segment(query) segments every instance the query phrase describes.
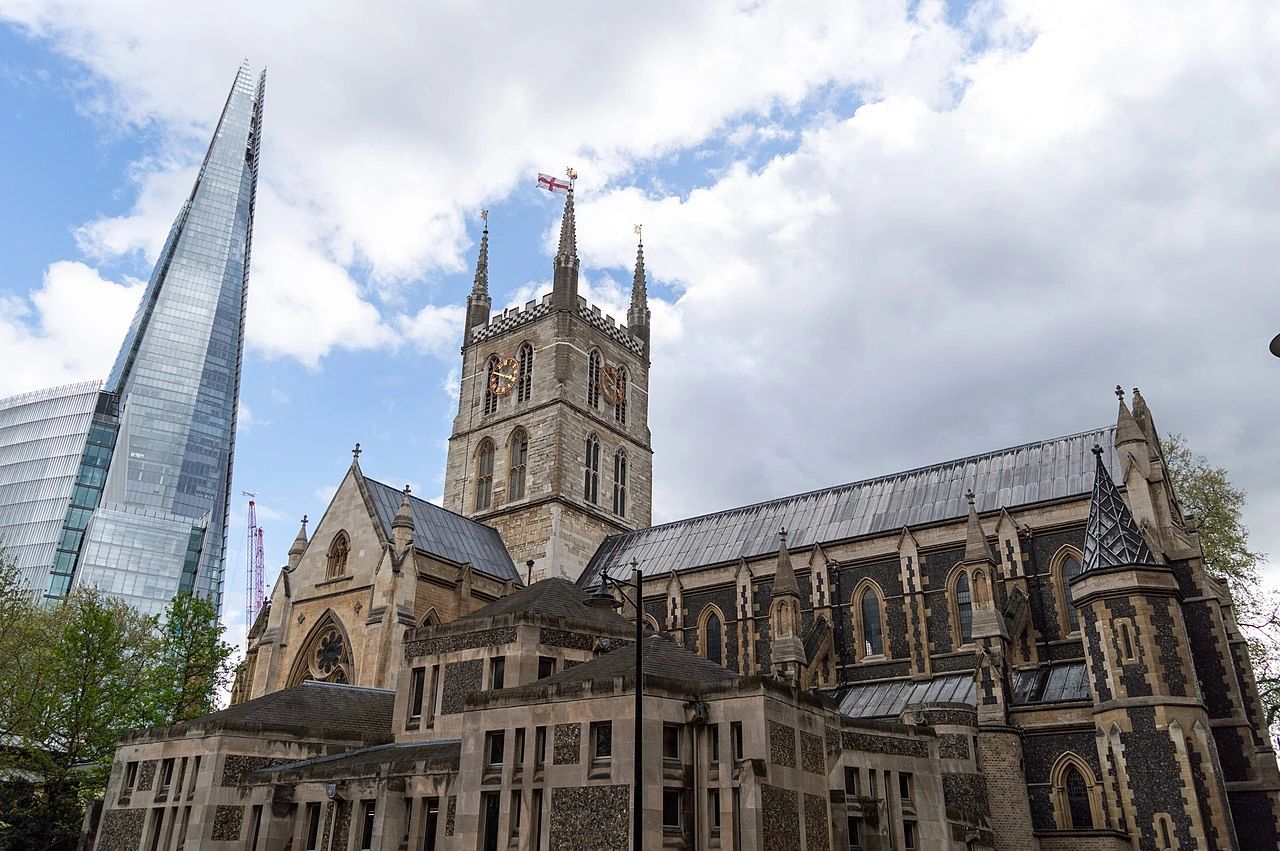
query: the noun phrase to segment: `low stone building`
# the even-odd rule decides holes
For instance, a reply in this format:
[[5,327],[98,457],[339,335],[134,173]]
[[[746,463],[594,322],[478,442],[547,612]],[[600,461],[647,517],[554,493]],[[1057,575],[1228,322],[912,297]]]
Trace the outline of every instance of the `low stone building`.
[[[1070,851],[1248,851],[1280,847],[1280,775],[1230,592],[1207,568],[1196,521],[1177,499],[1152,413],[1138,391],[1100,428],[652,527],[648,413],[649,319],[640,250],[626,326],[607,319],[579,298],[572,193],[566,203],[551,294],[520,309],[489,316],[487,230],[468,307],[459,400],[446,470],[445,509],[363,476],[358,454],[313,535],[302,530],[254,628],[229,709],[180,727],[140,732],[122,742],[107,791],[96,848],[159,851],[187,848],[311,851],[629,848],[633,778],[643,777],[644,848]],[[633,575],[643,579],[644,595],[618,612],[596,607],[596,589]],[[635,724],[635,620],[645,626],[643,728]]]

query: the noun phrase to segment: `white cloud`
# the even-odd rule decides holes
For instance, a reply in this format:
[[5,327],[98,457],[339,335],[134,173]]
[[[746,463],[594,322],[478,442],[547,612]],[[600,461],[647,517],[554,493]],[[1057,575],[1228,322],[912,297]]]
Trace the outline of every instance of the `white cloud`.
[[141,296],[143,283],[131,280],[124,284],[105,280],[93,269],[79,262],[60,261],[48,266],[40,287],[26,299],[15,297],[0,299],[0,384],[0,397],[41,387],[86,380],[102,380],[109,371]]
[[[296,6],[227,4],[217,19],[175,16],[154,2],[0,3],[108,83],[100,104],[137,122],[156,122],[170,144],[158,170],[144,163],[135,213],[81,230],[90,255],[155,250],[189,181],[165,175],[202,146],[229,71],[245,53],[270,63],[263,178],[250,297],[250,345],[314,365],[333,349],[409,345],[450,354],[458,308],[423,303],[421,280],[464,267],[464,216],[505,195],[531,172],[573,161],[581,167],[578,223],[586,292],[619,317],[627,289],[589,269],[632,265],[631,223],[644,221],[653,310],[652,429],[657,449],[656,515],[668,518],[1089,427],[1112,417],[1111,384],[1141,384],[1162,428],[1187,432],[1197,447],[1233,469],[1248,488],[1259,547],[1280,549],[1266,512],[1280,508],[1273,409],[1280,373],[1265,351],[1280,312],[1274,278],[1280,168],[1280,15],[1271,3],[981,2],[959,29],[947,25],[942,4],[663,3],[634,6],[563,7],[445,8],[425,4],[327,9],[324,23],[298,39]],[[794,149],[765,163],[733,162],[706,185],[627,187],[636,169],[711,140],[747,152],[783,139]],[[0,326],[0,341],[51,336],[23,301],[24,317]],[[853,93],[865,104],[851,117],[838,106]],[[530,283],[511,299],[520,304],[544,290]]]

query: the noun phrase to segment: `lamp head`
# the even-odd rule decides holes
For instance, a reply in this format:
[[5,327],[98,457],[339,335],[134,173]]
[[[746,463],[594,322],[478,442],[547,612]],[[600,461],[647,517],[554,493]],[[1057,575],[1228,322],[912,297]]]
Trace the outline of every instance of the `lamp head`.
[[615,609],[620,608],[622,604],[608,591],[606,578],[602,574],[600,582],[595,592],[585,603],[592,608],[607,609]]

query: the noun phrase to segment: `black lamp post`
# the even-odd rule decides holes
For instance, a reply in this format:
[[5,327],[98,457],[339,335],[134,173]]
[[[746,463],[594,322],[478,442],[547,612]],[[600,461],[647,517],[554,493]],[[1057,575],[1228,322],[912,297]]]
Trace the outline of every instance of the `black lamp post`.
[[[644,625],[642,605],[643,601],[643,575],[635,559],[630,564],[633,570],[633,580],[629,583],[611,577],[602,571],[600,584],[587,605],[605,608],[619,608],[622,604],[609,593],[608,586],[612,585],[626,601],[632,603],[636,613],[635,662],[635,703],[633,813],[633,851],[643,851],[643,737],[642,733],[643,711],[643,651]],[[631,589],[635,595],[634,600],[626,593]]]

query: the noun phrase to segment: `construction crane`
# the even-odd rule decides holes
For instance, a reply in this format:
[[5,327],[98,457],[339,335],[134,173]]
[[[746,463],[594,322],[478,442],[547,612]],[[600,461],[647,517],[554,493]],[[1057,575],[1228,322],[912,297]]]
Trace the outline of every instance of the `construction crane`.
[[256,494],[242,490],[242,495],[248,496],[247,519],[246,575],[246,627],[251,628],[263,604],[264,596],[264,558],[263,529],[258,526],[256,516]]

